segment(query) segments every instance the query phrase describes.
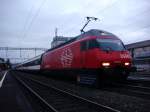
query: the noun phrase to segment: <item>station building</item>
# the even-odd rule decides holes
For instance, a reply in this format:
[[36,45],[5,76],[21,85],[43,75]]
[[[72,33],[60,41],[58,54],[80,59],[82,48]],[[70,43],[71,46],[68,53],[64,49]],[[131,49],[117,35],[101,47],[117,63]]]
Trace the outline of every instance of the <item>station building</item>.
[[133,58],[133,63],[137,68],[138,71],[145,71],[149,73],[150,75],[150,40],[145,40],[147,41],[143,41],[130,44],[126,45],[126,47],[130,52]]
[[60,36],[55,36],[53,39],[52,43],[51,44],[51,48],[53,48],[71,39],[72,39],[72,37],[68,37]]
[[150,57],[150,40],[146,40],[146,41],[139,42],[126,45],[126,47],[130,52],[133,58],[142,57],[140,56],[144,57],[142,56],[148,56],[149,55]]

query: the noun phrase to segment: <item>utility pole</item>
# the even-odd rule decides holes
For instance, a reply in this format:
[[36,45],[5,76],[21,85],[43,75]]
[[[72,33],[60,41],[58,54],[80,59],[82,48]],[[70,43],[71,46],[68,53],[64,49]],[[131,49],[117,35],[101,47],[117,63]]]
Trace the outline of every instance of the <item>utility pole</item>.
[[87,21],[83,27],[80,31],[82,32],[80,33],[84,33],[84,29],[88,24],[90,21],[95,20],[95,21],[99,19],[98,18],[92,17],[86,17]]
[[58,30],[59,29],[55,28],[55,37],[57,37],[57,34]]
[[59,29],[55,28],[55,32],[56,44],[57,46],[57,38],[58,34],[57,36],[58,30]]

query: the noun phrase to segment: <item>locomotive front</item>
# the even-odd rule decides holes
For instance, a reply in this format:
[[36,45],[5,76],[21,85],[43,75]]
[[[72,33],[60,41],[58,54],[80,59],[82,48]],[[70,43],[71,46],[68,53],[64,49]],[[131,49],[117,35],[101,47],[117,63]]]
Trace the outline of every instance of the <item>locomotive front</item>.
[[110,75],[113,75],[113,77],[115,76],[125,78],[128,76],[131,69],[131,63],[132,63],[131,61],[132,59],[129,53],[125,48],[121,40],[113,37],[113,39],[110,35],[109,38],[98,38],[96,39],[98,44],[99,44],[99,51],[97,59],[98,58],[100,62],[100,69],[101,69],[103,73]]

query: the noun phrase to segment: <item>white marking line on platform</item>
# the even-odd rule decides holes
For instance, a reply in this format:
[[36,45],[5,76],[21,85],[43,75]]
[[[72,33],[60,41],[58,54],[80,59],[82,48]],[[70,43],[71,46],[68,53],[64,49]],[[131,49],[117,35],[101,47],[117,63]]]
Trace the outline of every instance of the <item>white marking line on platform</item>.
[[1,88],[6,75],[8,72],[9,71],[6,71],[1,81],[0,82],[0,88]]

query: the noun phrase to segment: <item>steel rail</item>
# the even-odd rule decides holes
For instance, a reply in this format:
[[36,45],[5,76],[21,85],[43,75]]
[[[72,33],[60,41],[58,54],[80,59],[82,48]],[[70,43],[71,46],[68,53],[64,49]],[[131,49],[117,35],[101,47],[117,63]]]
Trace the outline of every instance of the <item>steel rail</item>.
[[23,81],[17,76],[15,75],[13,75],[16,79],[18,81],[27,89],[34,95],[45,105],[52,111],[55,112],[60,112],[56,109],[45,100],[38,94],[32,89]]
[[[150,96],[150,88],[146,87],[131,85],[127,84],[115,83],[111,83],[112,86],[114,86],[116,86],[112,88],[111,86],[111,89],[109,90],[108,88],[104,88],[104,90],[109,91],[112,91],[124,94],[131,96],[130,95],[132,96],[141,97],[145,99],[146,98],[147,99],[148,98],[149,100]],[[117,89],[119,88],[117,87],[123,87],[121,88]]]
[[51,85],[49,85],[45,83],[41,82],[38,80],[32,79],[28,77],[28,78],[23,76],[23,77],[33,81],[41,85],[45,86],[49,88],[51,88],[56,91],[58,91],[62,93],[70,96],[77,99],[81,100],[90,104],[94,106],[102,109],[107,112],[119,112],[121,111],[112,108],[108,106],[103,105],[93,101],[91,101],[87,99],[77,95],[71,93],[60,89],[55,87]]
[[150,92],[150,87],[139,86],[128,84],[115,83],[114,83],[111,85],[118,86],[127,87],[132,89],[145,90]]

